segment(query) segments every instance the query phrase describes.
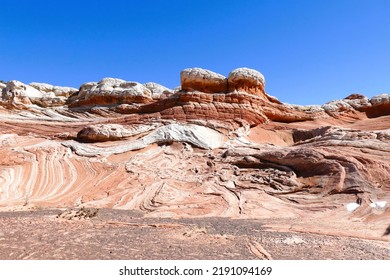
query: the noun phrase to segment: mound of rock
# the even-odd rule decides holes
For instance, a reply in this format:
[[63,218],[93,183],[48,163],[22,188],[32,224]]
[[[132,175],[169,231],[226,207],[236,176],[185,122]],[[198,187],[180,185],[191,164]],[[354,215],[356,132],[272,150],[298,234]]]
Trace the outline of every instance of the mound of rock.
[[255,70],[247,68],[239,68],[230,72],[228,79],[228,88],[230,92],[235,91],[242,91],[253,94],[262,96],[266,93],[264,92],[265,84],[265,79],[263,75],[259,72]]
[[83,142],[97,142],[114,141],[119,140],[155,129],[157,126],[156,124],[138,125],[134,127],[130,128],[126,128],[121,125],[117,124],[98,124],[94,125],[89,125],[85,127],[80,131],[79,131],[77,135],[77,139]]
[[373,117],[378,117],[390,114],[390,94],[382,94],[374,96],[370,100],[370,102],[372,106],[368,108],[366,112],[368,117],[372,118]]
[[81,86],[78,94],[71,97],[68,101],[70,107],[105,105],[113,105],[131,103],[145,103],[152,102],[152,92],[145,86],[137,82],[131,82],[120,79],[108,78],[103,78],[99,83],[94,82],[86,83]]
[[190,124],[186,125],[176,124],[170,124],[159,128],[152,133],[142,138],[142,141],[149,144],[154,143],[177,142],[186,142],[198,147],[205,149],[214,149],[222,146],[224,142],[224,138],[222,134],[213,129],[206,127],[198,125]]
[[99,124],[97,125],[90,125],[82,129],[77,135],[78,139],[84,142],[96,142],[113,141],[122,139],[131,135],[131,133],[121,125],[115,124]]
[[56,98],[55,97],[54,93],[50,92],[42,92],[31,86],[25,84],[19,81],[13,80],[6,83],[6,86],[2,90],[2,103],[12,106],[16,106],[19,104],[31,105],[36,103],[45,105],[48,101],[50,104],[50,99]]
[[43,83],[37,83],[33,82],[35,83],[30,83],[29,85],[34,88],[41,92],[43,94],[51,96],[48,98],[37,100],[33,103],[42,107],[46,107],[61,106],[65,104],[67,100],[68,97],[77,93],[78,89],[70,87],[54,86],[49,84]]
[[346,112],[353,111],[354,109],[351,105],[343,100],[333,100],[335,101],[331,101],[323,105],[322,106],[325,112],[331,115],[334,113]]
[[356,110],[362,112],[367,110],[367,108],[371,107],[371,104],[368,98],[365,96],[361,94],[352,94],[343,99],[344,102],[348,104]]
[[181,81],[181,89],[184,91],[200,91],[206,93],[226,93],[228,88],[227,81],[226,77],[212,71],[200,68],[189,68],[182,70],[180,75]]
[[156,83],[152,82],[149,82],[142,85],[146,86],[145,87],[151,91],[153,100],[157,100],[164,99],[168,97],[173,94],[173,91],[166,87]]
[[205,93],[219,93],[242,92],[255,95],[267,100],[278,103],[280,103],[277,99],[266,94],[264,89],[265,87],[265,78],[261,73],[255,70],[247,68],[239,68],[230,72],[228,78],[224,77],[224,76],[206,69],[198,68],[186,68],[181,73],[181,87],[182,91],[189,92],[199,91]]
[[45,83],[38,83],[35,82],[28,84],[32,87],[44,93],[56,96],[57,97],[62,97],[66,98],[74,94],[78,91],[78,89],[70,87],[55,86]]

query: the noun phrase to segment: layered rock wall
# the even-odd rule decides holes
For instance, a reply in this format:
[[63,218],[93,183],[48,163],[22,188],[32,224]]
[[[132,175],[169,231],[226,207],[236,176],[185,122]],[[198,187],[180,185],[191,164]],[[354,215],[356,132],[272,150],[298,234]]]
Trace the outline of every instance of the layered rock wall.
[[316,119],[333,118],[337,119],[345,115],[349,115],[353,117],[361,112],[372,118],[390,114],[389,94],[378,95],[370,99],[360,94],[353,94],[341,100],[332,101],[321,106],[303,106],[284,104],[265,92],[265,78],[261,73],[255,70],[246,68],[239,68],[230,72],[227,78],[215,72],[199,68],[187,68],[180,72],[181,86],[175,90],[171,90],[161,85],[152,82],[143,84],[112,78],[106,78],[98,82],[91,82],[83,84],[78,91],[74,88],[53,86],[42,83],[32,83],[28,85],[15,81],[0,84],[1,95],[0,106],[28,109],[30,105],[37,105],[44,108],[49,107],[55,108],[66,104],[73,112],[97,112],[105,114],[105,108],[114,112],[125,114],[138,114],[140,118],[144,118],[150,113],[162,118],[182,120],[206,119],[246,121],[252,126],[273,121],[289,123]]

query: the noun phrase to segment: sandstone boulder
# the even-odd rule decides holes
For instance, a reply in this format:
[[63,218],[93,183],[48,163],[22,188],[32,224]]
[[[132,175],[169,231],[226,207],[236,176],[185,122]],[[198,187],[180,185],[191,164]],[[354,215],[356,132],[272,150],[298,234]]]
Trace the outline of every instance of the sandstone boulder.
[[147,103],[152,101],[152,92],[143,85],[137,82],[131,82],[120,79],[110,78],[103,78],[99,83],[92,82],[86,83],[81,86],[77,95],[72,96],[68,101],[70,107],[104,105],[113,105],[131,103]]
[[80,131],[77,135],[77,139],[83,142],[97,142],[114,141],[119,140],[136,135],[142,133],[155,129],[158,126],[154,124],[142,125],[138,125],[132,128],[126,128],[121,125],[117,124],[98,124],[96,125],[91,125],[87,126]]
[[366,110],[366,112],[367,116],[371,118],[374,117],[378,117],[388,115],[390,115],[390,94],[381,94],[375,96],[370,99],[370,102],[372,106]]
[[374,106],[389,104],[390,104],[390,94],[380,94],[375,96],[370,99],[370,103]]
[[346,112],[353,111],[354,109],[349,103],[343,100],[335,100],[322,105],[322,107],[326,113],[331,114],[343,113]]
[[200,68],[188,68],[181,71],[181,89],[185,91],[199,91],[207,93],[227,93],[227,81],[226,77],[214,72]]
[[247,68],[239,68],[230,72],[228,79],[228,88],[229,92],[236,91],[243,91],[249,93],[258,95],[265,98],[265,91],[264,93],[265,83],[265,79],[263,75],[259,72],[255,70]]
[[115,124],[99,124],[97,125],[90,125],[84,128],[77,134],[77,138],[82,141],[87,142],[97,142],[110,141],[119,140],[125,137],[127,137],[132,134],[121,125]]
[[173,94],[173,91],[159,84],[153,82],[149,82],[144,84],[143,84],[146,88],[150,90],[152,94],[152,98],[155,100],[164,99],[168,97]]
[[352,94],[347,97],[343,99],[343,102],[347,103],[356,110],[359,111],[364,111],[368,108],[371,107],[371,104],[369,100],[366,96],[359,94]]

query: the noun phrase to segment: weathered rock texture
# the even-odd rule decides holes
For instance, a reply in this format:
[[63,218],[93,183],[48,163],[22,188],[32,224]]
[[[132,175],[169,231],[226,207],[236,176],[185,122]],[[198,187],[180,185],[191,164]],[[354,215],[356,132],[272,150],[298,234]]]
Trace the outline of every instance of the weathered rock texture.
[[[111,147],[96,147],[85,145],[72,141],[64,142],[63,145],[72,149],[78,155],[93,157],[100,155],[108,156],[114,154],[121,154],[130,151],[143,149],[154,143],[163,144],[163,143],[182,142],[189,143],[197,147],[205,149],[213,149],[221,147],[225,141],[223,135],[212,129],[206,127],[192,124],[188,125],[170,124],[157,128],[152,132],[141,138],[128,142],[124,144]],[[147,131],[153,130],[154,126],[146,126],[140,127],[133,131],[125,129],[120,125],[97,125],[89,126],[83,129],[78,133],[77,138],[86,142],[95,142],[112,141],[121,139],[140,134]]]
[[150,90],[152,94],[152,98],[155,100],[164,99],[172,95],[173,93],[173,91],[159,84],[153,82],[149,82],[144,84],[145,87]]
[[[389,241],[386,229],[390,224],[390,134],[389,94],[370,98],[357,94],[319,106],[304,106],[284,104],[266,94],[264,77],[257,71],[243,68],[232,71],[227,78],[213,72],[197,68],[184,70],[181,74],[182,84],[179,91],[172,91],[153,83],[142,84],[109,78],[96,83],[85,83],[79,90],[54,87],[43,84],[26,85],[16,81],[1,84],[0,129],[0,209],[31,209],[35,207],[97,207],[140,210],[150,217],[218,217],[285,219],[298,224],[302,230],[316,228],[329,234],[344,234]],[[66,101],[66,105],[52,105],[56,97]]]
[[226,93],[228,89],[228,86],[226,77],[212,71],[199,68],[190,68],[184,69],[181,73],[181,89],[185,91],[199,91],[207,93]]
[[100,142],[120,140],[154,129],[157,126],[152,124],[150,125],[139,125],[134,128],[126,128],[121,125],[117,124],[99,124],[97,125],[89,125],[83,128],[77,135],[77,139],[84,142]]
[[390,114],[390,94],[380,94],[371,98],[370,103],[373,105],[367,109],[367,115],[370,117],[377,117],[381,116],[388,115]]
[[104,105],[110,105],[126,103],[146,103],[152,101],[152,92],[142,84],[135,82],[128,82],[120,79],[106,78],[97,83],[86,83],[81,86],[78,94],[69,99],[69,107]]
[[57,97],[64,97],[66,98],[73,94],[77,93],[78,91],[78,89],[70,87],[53,86],[49,84],[43,83],[37,83],[35,82],[28,84],[32,87],[51,96],[53,96],[53,94]]
[[247,68],[239,68],[234,70],[229,74],[228,79],[228,85],[229,91],[242,91],[258,95],[265,98],[265,91],[264,93],[265,83],[265,79],[263,75],[259,72],[255,70]]
[[54,99],[55,97],[54,93],[50,92],[46,92],[40,91],[31,86],[26,85],[19,81],[14,80],[7,83],[6,85],[2,90],[2,98],[3,104],[6,104],[10,106],[16,106],[20,104],[30,105],[34,103],[44,104],[46,100]]

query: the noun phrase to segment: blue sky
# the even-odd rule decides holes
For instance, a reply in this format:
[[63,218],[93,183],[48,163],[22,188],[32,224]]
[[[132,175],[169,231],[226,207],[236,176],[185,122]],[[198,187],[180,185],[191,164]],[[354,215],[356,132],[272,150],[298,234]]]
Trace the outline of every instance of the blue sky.
[[370,97],[377,94],[390,92],[390,0],[313,0],[309,1],[289,0],[281,1],[263,0],[215,1],[210,0],[120,1],[72,1],[22,1],[0,0],[0,79],[8,81],[14,79],[27,83],[35,81],[59,85],[79,87],[84,82],[97,81],[104,77],[116,77],[131,81],[146,82],[153,81],[172,88],[180,84],[180,70],[190,67],[199,67],[209,69],[227,76],[230,71],[239,67],[253,68],[263,73],[266,79],[266,91],[282,101],[297,104],[322,104],[330,100],[343,98],[352,93],[362,93]]

